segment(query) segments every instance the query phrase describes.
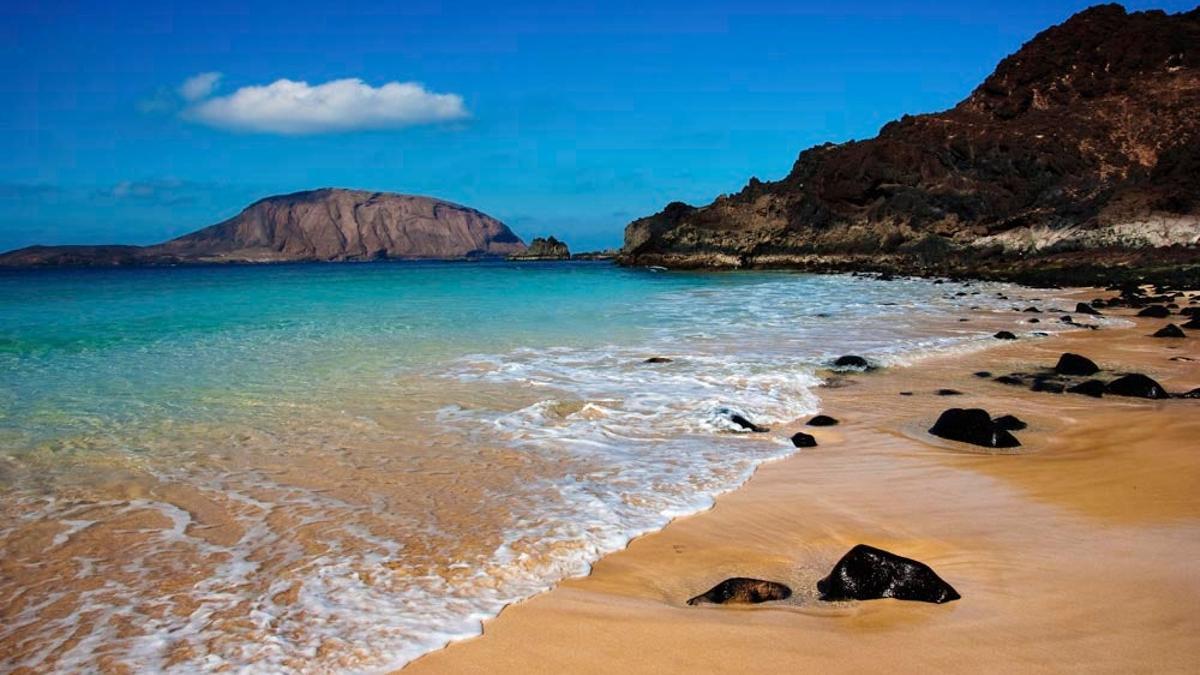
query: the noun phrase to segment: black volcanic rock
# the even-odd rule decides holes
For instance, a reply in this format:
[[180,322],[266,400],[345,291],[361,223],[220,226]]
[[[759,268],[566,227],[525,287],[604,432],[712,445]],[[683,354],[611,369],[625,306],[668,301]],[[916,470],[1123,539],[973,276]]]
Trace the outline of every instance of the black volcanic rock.
[[797,432],[790,437],[790,439],[794,447],[803,448],[815,447],[818,445],[816,439],[812,435],[802,432]]
[[687,605],[712,604],[752,604],[787,599],[793,593],[789,587],[781,583],[748,578],[730,578],[718,584],[708,591],[692,598],[687,601]]
[[734,413],[730,413],[728,419],[734,424],[743,429],[756,433],[764,433],[769,431],[769,428],[758,425],[752,422],[740,414]]
[[1171,313],[1167,307],[1160,305],[1152,305],[1143,309],[1137,313],[1137,317],[1160,318],[1167,318]]
[[1092,375],[1100,370],[1098,366],[1091,360],[1078,354],[1068,353],[1063,353],[1053,370],[1058,373],[1063,375],[1082,376]]
[[869,370],[873,370],[874,366],[866,359],[860,356],[854,355],[845,355],[836,359],[833,364],[834,368]]
[[[1200,248],[1189,245],[1200,214],[1200,8],[1172,15],[1157,11],[1127,13],[1120,5],[1102,5],[1082,11],[1063,23],[1044,30],[1007,58],[965,99],[949,111],[905,117],[885,125],[874,139],[817,146],[801,152],[786,178],[771,183],[752,178],[741,191],[698,208],[675,202],[659,213],[628,224],[620,261],[626,264],[677,267],[796,267],[816,270],[869,269],[928,274],[967,274],[1082,284],[1134,276],[1139,269],[1193,269],[1200,261]],[[1179,227],[1157,231],[1151,222]]]
[[993,335],[994,339],[1009,340],[1016,340],[1017,338],[1014,334],[1008,331],[1000,331]]
[[1091,315],[1100,315],[1100,312],[1090,305],[1089,304],[1080,302],[1081,303],[1077,303],[1075,311],[1077,313]]
[[823,427],[832,426],[839,424],[838,420],[832,417],[821,414],[813,417],[806,424],[809,426]]
[[929,567],[921,562],[907,558],[870,546],[858,544],[838,561],[828,576],[818,582],[817,587],[822,601],[863,600],[890,598],[902,600],[942,603],[958,600],[961,596]]
[[1028,424],[1013,415],[1009,414],[994,419],[993,422],[996,426],[1007,431],[1018,431],[1027,428]]
[[1152,334],[1151,337],[1160,338],[1183,338],[1187,336],[1179,327],[1174,324],[1168,324]]
[[1020,442],[1007,431],[996,424],[985,409],[970,409],[952,408],[943,412],[929,431],[933,435],[948,439],[991,448],[1008,448],[1020,446]]
[[1070,393],[1084,395],[1098,398],[1102,397],[1106,390],[1106,385],[1102,380],[1088,380],[1067,388],[1065,392]]
[[1151,378],[1142,374],[1128,374],[1109,383],[1106,388],[1106,393],[1122,396],[1155,399],[1161,399],[1168,398],[1168,394],[1161,385]]

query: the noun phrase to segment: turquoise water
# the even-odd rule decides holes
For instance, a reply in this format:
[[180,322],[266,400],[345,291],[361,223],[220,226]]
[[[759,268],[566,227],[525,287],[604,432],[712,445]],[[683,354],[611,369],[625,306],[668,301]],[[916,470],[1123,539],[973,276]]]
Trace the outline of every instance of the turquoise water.
[[[395,667],[451,640],[478,633],[480,620],[566,576],[582,574],[596,558],[741,484],[758,463],[794,452],[782,434],[744,434],[729,418],[737,412],[765,425],[780,425],[818,410],[822,369],[840,353],[861,353],[885,365],[904,365],[930,353],[985,347],[997,326],[1011,328],[1024,318],[1011,310],[1021,291],[1002,286],[777,273],[700,274],[621,269],[605,263],[377,263],[19,272],[0,274],[0,543],[20,574],[0,579],[0,604],[10,607],[0,638],[12,648],[12,665],[69,671],[94,669],[101,658],[139,670],[366,671]],[[670,364],[645,364],[649,356],[668,356]]]

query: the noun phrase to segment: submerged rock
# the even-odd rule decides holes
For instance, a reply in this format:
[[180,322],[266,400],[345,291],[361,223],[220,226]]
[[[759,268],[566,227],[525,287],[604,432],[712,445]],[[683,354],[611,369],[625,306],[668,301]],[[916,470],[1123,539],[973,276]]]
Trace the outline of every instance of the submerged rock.
[[649,364],[662,364],[669,363],[673,362],[673,359],[666,357],[657,357],[651,357],[644,360],[644,363]]
[[853,355],[844,355],[834,361],[834,367],[841,368],[869,370],[873,370],[874,366],[867,360],[861,356]]
[[1162,318],[1167,318],[1170,314],[1170,310],[1164,306],[1158,305],[1154,305],[1146,307],[1137,313],[1137,317]]
[[992,375],[992,373],[988,371],[978,371],[974,373],[974,376],[981,378],[990,378]]
[[1106,389],[1104,381],[1092,379],[1070,387],[1066,389],[1067,393],[1079,394],[1098,398],[1102,397]]
[[1168,324],[1151,335],[1151,337],[1158,338],[1185,338],[1186,334],[1177,326],[1174,324]]
[[995,382],[1008,385],[1023,385],[1024,381],[1020,378],[1014,375],[1004,375],[994,378]]
[[1059,393],[1063,393],[1066,387],[1066,385],[1060,381],[1049,378],[1041,377],[1035,377],[1031,386],[1031,390],[1036,392]]
[[818,427],[833,426],[840,424],[838,420],[832,417],[823,414],[815,416],[807,422],[807,426],[814,426]]
[[1151,378],[1142,374],[1127,374],[1109,383],[1106,388],[1106,393],[1122,396],[1152,399],[1161,399],[1168,398],[1168,395],[1161,385]]
[[957,390],[947,388],[943,388],[936,391],[936,395],[941,396],[953,396],[962,395],[962,392]]
[[891,599],[943,603],[961,599],[956,590],[943,580],[929,567],[923,563],[866,545],[861,544],[854,547],[840,559],[828,576],[818,582],[817,587],[822,601]]
[[729,416],[729,420],[741,428],[757,433],[764,433],[769,431],[769,428],[760,426],[752,422],[745,417],[736,413],[731,413]]
[[1077,354],[1071,353],[1063,353],[1054,368],[1057,373],[1065,375],[1073,375],[1084,376],[1091,375],[1101,370],[1094,362],[1087,358]]
[[948,439],[991,448],[1008,448],[1020,446],[1020,442],[1007,430],[997,425],[986,410],[976,408],[972,409],[952,408],[943,412],[929,431],[933,435]]
[[795,448],[803,448],[816,447],[817,445],[816,439],[812,435],[802,432],[796,432],[790,439]]
[[789,587],[781,583],[749,578],[731,578],[723,581],[708,591],[692,598],[687,601],[687,605],[694,605],[710,603],[715,604],[754,604],[785,599],[790,597],[792,592]]
[[1016,340],[1017,338],[1014,334],[1008,331],[1000,331],[993,335],[994,339],[1009,340]]

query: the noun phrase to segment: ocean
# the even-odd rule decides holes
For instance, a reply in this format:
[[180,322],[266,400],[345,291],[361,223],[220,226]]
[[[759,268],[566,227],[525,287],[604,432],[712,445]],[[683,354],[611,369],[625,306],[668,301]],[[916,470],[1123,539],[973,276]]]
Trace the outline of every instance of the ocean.
[[1035,327],[1015,308],[1055,302],[1042,292],[1003,285],[778,272],[694,273],[625,269],[605,263],[482,263],[329,264],[3,272],[0,279],[0,659],[4,670],[103,671],[375,672],[395,668],[450,641],[479,634],[481,621],[569,576],[582,575],[596,559],[741,485],[760,463],[797,453],[784,433],[749,433],[729,420],[734,413],[775,428],[818,411],[829,364],[841,354],[860,354],[885,367],[905,366],[933,353],[987,348],[998,327],[1023,332],[1066,329],[1052,314]]

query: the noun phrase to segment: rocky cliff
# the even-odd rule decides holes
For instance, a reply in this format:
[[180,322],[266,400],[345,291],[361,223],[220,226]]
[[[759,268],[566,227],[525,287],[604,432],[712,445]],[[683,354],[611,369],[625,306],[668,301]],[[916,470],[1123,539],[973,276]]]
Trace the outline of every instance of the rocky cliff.
[[627,264],[684,267],[755,267],[848,268],[1011,276],[1031,271],[1187,266],[1200,260],[1200,8],[1174,16],[1157,11],[1128,13],[1117,4],[1090,8],[1043,32],[999,64],[994,73],[955,108],[939,113],[904,117],[883,127],[876,139],[815,147],[801,153],[786,178],[774,183],[751,179],[744,189],[700,209],[676,202],[627,226],[621,260]]
[[271,197],[256,202],[231,219],[161,244],[143,247],[125,246],[35,246],[0,255],[1,266],[118,265],[226,262],[339,261],[383,259],[450,259],[505,256],[525,250],[523,242],[505,224],[476,210],[432,198],[394,194],[329,188]]

